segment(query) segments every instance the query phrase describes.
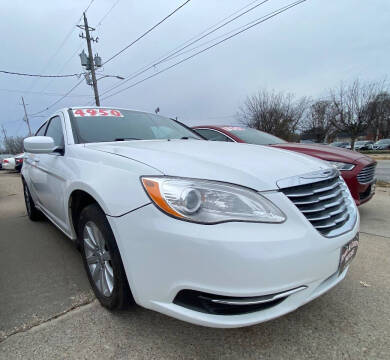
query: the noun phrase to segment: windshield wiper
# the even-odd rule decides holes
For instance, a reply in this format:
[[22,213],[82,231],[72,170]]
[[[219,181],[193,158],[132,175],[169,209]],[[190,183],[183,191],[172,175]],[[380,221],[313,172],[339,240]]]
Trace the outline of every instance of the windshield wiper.
[[130,138],[117,138],[113,141],[119,141],[134,140],[141,140],[143,139],[128,137]]

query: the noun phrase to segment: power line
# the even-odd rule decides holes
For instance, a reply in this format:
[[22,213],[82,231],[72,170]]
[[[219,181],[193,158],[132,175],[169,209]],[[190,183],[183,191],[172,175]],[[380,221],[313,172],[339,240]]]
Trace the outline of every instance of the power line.
[[80,77],[81,73],[72,74],[58,75],[52,75],[34,74],[27,73],[13,72],[4,70],[0,70],[0,73],[3,73],[11,75],[26,76],[30,77],[49,78],[59,78],[76,77]]
[[[53,96],[62,96],[65,95],[61,93],[49,92],[31,91],[27,91],[16,89],[10,89],[0,88],[0,91],[12,93],[32,94],[40,95]],[[90,95],[82,94],[77,94],[72,95],[68,95],[69,98],[69,96],[76,97],[91,97]]]
[[[49,65],[58,54],[65,44],[72,34],[75,29],[76,25],[81,21],[82,15],[78,18],[77,22],[71,27],[71,28],[65,36],[63,40],[60,44],[59,46],[53,54],[46,63],[45,65],[40,72],[42,73]],[[37,79],[35,79],[28,88],[28,90],[30,90],[35,86]],[[84,11],[85,12],[89,9],[92,4],[93,4],[94,0],[90,0],[90,1],[87,7]]]
[[98,23],[96,27],[97,29],[100,25],[101,26],[102,23],[105,19],[111,12],[116,6],[119,2],[121,0],[117,0],[103,16]]
[[[74,57],[81,49],[83,46],[83,44],[81,44],[72,54],[65,62],[60,68],[57,73],[59,73],[64,70],[64,69],[66,66]],[[50,79],[47,83],[42,89],[42,92],[46,90],[53,81],[53,79]]]
[[42,113],[48,110],[55,105],[65,98],[75,89],[85,80],[83,78],[78,82],[66,93],[59,99],[55,101],[55,102],[48,106],[44,109],[39,111],[32,114],[30,115],[33,116],[34,116]]
[[226,22],[214,29],[208,32],[197,39],[191,42],[180,49],[174,52],[169,56],[168,56],[160,61],[159,63],[163,62],[169,59],[176,54],[192,45],[197,42],[201,40],[211,34],[215,32],[246,14],[269,1],[270,0],[265,0],[238,15]]
[[[73,33],[74,29],[82,19],[83,15],[81,15],[78,19],[76,23],[72,26],[70,30],[65,37],[63,41],[57,50],[49,60],[45,66],[42,71],[45,69],[58,53],[63,46],[71,35]],[[50,105],[43,110],[42,110],[30,115],[33,117],[38,114],[42,113],[46,111],[55,105],[66,97],[76,88],[83,82],[82,78],[78,83],[71,88],[66,94],[62,95],[60,99]],[[88,5],[85,9],[83,13],[86,13],[95,0],[90,0],[89,4]],[[67,63],[71,60],[78,50],[76,50],[72,55],[65,63],[62,67],[61,69],[66,66]],[[35,83],[35,81],[29,88],[28,90],[31,90]],[[45,90],[50,83],[50,82],[46,85]]]
[[266,17],[247,27],[221,40],[216,43],[205,48],[190,56],[185,58],[174,64],[161,70],[156,73],[149,76],[127,87],[107,96],[102,99],[103,100],[107,99],[122,92],[139,84],[164,72],[171,69],[192,58],[204,52],[209,50],[214,47],[252,28],[280,14],[308,0],[299,0],[268,14]]
[[140,40],[157,27],[164,22],[178,11],[192,0],[186,0],[186,1],[173,11],[165,17],[152,27],[145,32],[132,42],[121,50],[108,59],[103,65],[107,64],[109,62],[118,56],[130,47]]
[[[71,55],[65,62],[58,71],[58,73],[59,73],[64,70],[64,69],[69,62],[74,58],[79,51],[83,48],[84,44],[82,43]],[[121,0],[117,0],[101,18],[98,23],[96,27],[97,30],[100,27],[103,22],[112,11],[119,2]],[[43,91],[47,89],[52,82],[52,80],[49,80],[42,90]],[[86,9],[85,12],[86,12],[92,3],[94,1],[91,1],[89,5]],[[82,16],[81,15],[78,22],[81,20]]]
[[[57,73],[60,73],[66,66],[83,47],[83,44],[81,44],[71,55],[63,64],[60,68]],[[74,27],[79,23],[82,18],[82,16],[80,16],[80,17],[75,25],[75,26],[73,26],[71,32],[70,30],[69,36],[71,35],[74,29]],[[49,80],[42,90],[43,91],[47,89],[52,82],[53,81]],[[88,12],[87,11],[94,1],[95,0],[91,0],[89,4],[85,10],[84,11],[84,12]],[[115,5],[121,0],[117,0],[117,1],[114,5]],[[112,6],[109,12],[113,9],[114,6]],[[105,17],[107,14],[106,12],[106,14]]]
[[[260,6],[269,1],[270,0],[265,0],[245,11],[219,26],[223,21],[230,18],[254,3],[260,0],[256,0],[243,7],[236,11],[232,14],[213,25],[202,32],[198,35],[183,43],[184,46],[180,46],[169,52],[166,55],[151,63],[144,68],[130,75],[125,81],[116,83],[111,87],[102,93],[101,96],[111,91],[116,88],[121,87],[127,82],[140,75],[150,69],[168,60],[178,56],[173,56],[179,53],[178,57],[181,51],[199,41],[211,34],[215,32],[234,21]],[[208,32],[206,32],[211,29],[214,29]],[[202,35],[199,37],[197,36]]]
[[[89,4],[85,10],[83,11],[86,13],[95,0],[91,0]],[[80,21],[82,17],[81,16],[78,22]]]
[[[169,58],[165,59],[163,59],[154,65],[158,65],[165,62],[170,61],[187,53],[189,53],[203,46],[213,42],[226,36],[246,27],[268,16],[270,14],[267,14],[251,21],[241,26],[235,28],[229,31],[211,39],[204,42],[185,51],[181,51],[175,55],[172,54]],[[276,12],[281,9],[277,9],[279,10],[273,11]],[[287,7],[289,6],[284,6]]]

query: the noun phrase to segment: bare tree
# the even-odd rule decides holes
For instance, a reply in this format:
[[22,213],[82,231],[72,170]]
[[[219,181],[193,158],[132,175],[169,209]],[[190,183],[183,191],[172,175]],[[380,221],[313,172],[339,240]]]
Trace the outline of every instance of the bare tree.
[[389,137],[390,133],[390,94],[385,91],[385,92],[378,94],[374,101],[369,104],[370,111],[374,112],[375,116],[370,126],[371,131],[374,136],[374,140],[377,141],[381,137],[385,138]]
[[5,153],[14,154],[18,154],[23,152],[23,143],[24,137],[17,136],[13,137],[9,137],[5,138],[4,137],[3,144],[4,151]]
[[311,104],[306,116],[302,122],[301,126],[304,134],[306,134],[316,141],[316,142],[321,143],[328,140],[328,138],[334,131],[333,121],[335,114],[335,110],[333,105],[331,101],[327,100],[318,100]]
[[264,131],[288,140],[296,137],[296,132],[299,127],[300,123],[303,118],[308,106],[308,99],[304,97],[296,99],[294,95],[289,93],[261,90],[257,94],[247,97],[244,103],[239,109],[237,116],[241,123],[249,127]]
[[384,82],[367,82],[363,83],[358,80],[356,80],[349,85],[342,84],[336,89],[330,91],[330,100],[335,110],[335,115],[331,123],[340,131],[348,133],[351,138],[351,148],[354,149],[354,145],[357,137],[364,133],[374,120],[376,111],[374,107],[370,106],[375,100],[379,94],[383,92]]

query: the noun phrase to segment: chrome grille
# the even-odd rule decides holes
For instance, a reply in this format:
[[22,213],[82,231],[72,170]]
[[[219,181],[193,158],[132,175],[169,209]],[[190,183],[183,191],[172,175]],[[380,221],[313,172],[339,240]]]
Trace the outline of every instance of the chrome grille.
[[358,181],[362,184],[366,184],[371,182],[373,181],[375,176],[375,171],[376,165],[375,163],[367,166],[362,169],[357,176]]
[[339,177],[338,173],[332,173],[328,178],[324,179],[320,178],[309,180],[311,178],[304,178],[303,184],[282,188],[281,190],[295,205],[317,230],[323,235],[327,237],[333,237],[350,230],[355,223],[356,215],[348,189],[344,181]]

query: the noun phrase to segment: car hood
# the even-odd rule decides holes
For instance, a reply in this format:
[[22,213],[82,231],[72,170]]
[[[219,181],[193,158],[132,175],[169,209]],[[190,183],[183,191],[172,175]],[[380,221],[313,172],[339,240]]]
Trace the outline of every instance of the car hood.
[[277,189],[276,182],[281,179],[316,171],[331,168],[325,163],[308,156],[265,146],[237,143],[214,142],[199,140],[143,140],[141,141],[132,141],[108,143],[95,143],[85,144],[88,148],[113,154],[135,160],[155,169],[149,174],[139,174],[143,175],[151,175],[157,170],[164,175],[222,181],[246,186],[260,191]]
[[348,149],[325,145],[315,144],[288,143],[287,143],[279,144],[271,145],[274,147],[302,153],[319,158],[325,160],[330,161],[334,161],[351,163],[355,163],[359,159],[368,157],[355,151],[348,150]]

